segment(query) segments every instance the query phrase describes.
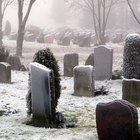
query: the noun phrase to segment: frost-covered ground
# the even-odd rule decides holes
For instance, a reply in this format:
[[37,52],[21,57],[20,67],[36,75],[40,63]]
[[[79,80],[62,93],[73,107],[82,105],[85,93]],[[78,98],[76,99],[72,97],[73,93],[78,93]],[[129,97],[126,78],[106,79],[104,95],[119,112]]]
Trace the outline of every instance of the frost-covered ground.
[[[76,125],[74,128],[54,129],[40,128],[31,126],[26,124],[29,119],[26,113],[26,106],[25,97],[27,93],[28,89],[28,72],[12,71],[12,84],[4,84],[0,83],[0,139],[3,140],[62,140],[98,140],[96,128],[96,114],[95,116],[96,105],[100,102],[107,102],[112,101],[117,99],[121,99],[122,95],[122,87],[121,80],[107,81],[95,81],[96,88],[107,85],[109,91],[108,95],[102,96],[102,95],[94,97],[79,97],[73,96],[73,78],[65,77],[61,76],[62,81],[61,82],[62,88],[62,92],[57,109],[57,111],[62,112],[67,119],[76,121]],[[66,48],[61,46],[51,46],[53,51],[57,58],[60,65],[62,75],[63,67],[62,62],[64,53],[70,52],[80,52],[80,63],[83,63],[91,51],[92,52],[93,48],[81,48],[71,46]],[[31,46],[34,44],[28,44],[29,47],[25,47],[22,61],[25,65],[32,60],[33,53],[38,49],[37,43],[36,46]],[[113,67],[114,69],[118,68],[119,70],[122,60],[122,51],[118,52],[121,46],[115,47],[114,48],[115,52],[114,57],[114,63]],[[14,52],[14,46],[9,46],[10,50]],[[42,45],[39,48],[47,47]],[[34,47],[34,50],[30,49]],[[26,57],[27,54],[27,59]]]

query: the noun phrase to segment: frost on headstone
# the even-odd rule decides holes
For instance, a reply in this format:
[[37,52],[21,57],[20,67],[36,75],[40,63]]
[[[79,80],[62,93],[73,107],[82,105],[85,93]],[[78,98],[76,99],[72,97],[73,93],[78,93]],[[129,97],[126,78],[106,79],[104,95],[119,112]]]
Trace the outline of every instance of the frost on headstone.
[[73,72],[74,70],[74,95],[79,96],[94,96],[94,70],[93,66],[89,65],[82,65],[74,67]]
[[140,35],[136,34],[130,34],[126,37],[124,49],[123,64],[123,72],[124,78],[130,79],[134,78],[136,79],[140,79]]
[[35,62],[30,64],[31,68],[31,86],[32,100],[32,104],[33,120],[33,124],[37,126],[52,127],[56,126],[55,125],[55,110],[54,106],[55,102],[54,94],[54,82],[53,71],[46,67],[40,64]]

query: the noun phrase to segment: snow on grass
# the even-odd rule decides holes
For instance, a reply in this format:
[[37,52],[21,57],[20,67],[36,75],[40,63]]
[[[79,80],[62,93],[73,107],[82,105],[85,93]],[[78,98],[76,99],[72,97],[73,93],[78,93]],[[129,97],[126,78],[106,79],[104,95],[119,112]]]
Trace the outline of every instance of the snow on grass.
[[57,111],[62,112],[65,118],[72,121],[76,122],[76,127],[72,128],[57,129],[41,128],[31,126],[25,124],[30,120],[26,113],[26,102],[25,100],[28,89],[28,72],[24,72],[12,71],[12,83],[8,84],[0,83],[0,110],[6,111],[5,112],[4,116],[0,116],[0,139],[4,140],[8,139],[19,140],[25,140],[23,139],[30,140],[98,140],[97,132],[96,127],[96,114],[95,116],[96,105],[100,102],[107,102],[118,99],[121,99],[121,80],[109,81],[96,81],[95,84],[99,87],[103,85],[105,86],[108,84],[109,91],[108,95],[104,95],[93,97],[81,97],[73,96],[73,78],[65,77],[61,77],[62,92],[57,109]]

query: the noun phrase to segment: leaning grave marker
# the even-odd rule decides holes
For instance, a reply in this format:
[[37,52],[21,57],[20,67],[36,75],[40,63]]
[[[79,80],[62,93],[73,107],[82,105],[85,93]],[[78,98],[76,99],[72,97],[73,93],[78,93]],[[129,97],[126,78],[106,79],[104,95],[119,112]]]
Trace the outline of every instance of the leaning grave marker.
[[64,76],[72,77],[73,75],[73,68],[79,64],[79,58],[78,54],[74,53],[70,53],[72,54],[65,54],[64,59]]
[[5,62],[0,62],[0,82],[5,83],[11,83],[11,65]]
[[100,46],[95,48],[94,49],[94,58],[95,74],[95,80],[103,80],[107,79],[108,80],[112,79],[112,71],[113,55],[113,49],[109,48],[108,48],[105,46]]
[[47,127],[53,127],[55,124],[55,110],[56,109],[52,108],[52,103],[56,103],[51,101],[53,100],[52,97],[54,97],[54,92],[53,71],[48,68],[38,63],[35,62],[30,64],[31,74],[31,82],[32,104],[33,120],[33,124],[35,125],[39,125]]

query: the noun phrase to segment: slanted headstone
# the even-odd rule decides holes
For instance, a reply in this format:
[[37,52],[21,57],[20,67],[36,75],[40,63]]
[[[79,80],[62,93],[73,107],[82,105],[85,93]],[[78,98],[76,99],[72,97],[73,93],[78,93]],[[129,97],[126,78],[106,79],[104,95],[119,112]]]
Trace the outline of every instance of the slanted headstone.
[[94,70],[93,66],[89,65],[85,66],[86,65],[80,65],[82,66],[77,66],[73,69],[74,73],[74,95],[79,96],[94,96]]
[[54,107],[53,104],[55,104],[54,89],[53,74],[52,70],[51,70],[40,64],[35,62],[30,64],[31,68],[31,82],[32,104],[33,120],[33,124],[39,126],[50,127],[54,127],[55,123],[55,108],[52,107]]
[[74,53],[70,53],[72,54],[66,54],[64,57],[64,76],[72,77],[73,75],[73,68],[79,64],[79,58],[78,54]]
[[106,80],[112,79],[112,71],[113,55],[113,49],[109,48],[108,48],[105,46],[100,46],[94,49],[94,58],[95,74],[95,80],[103,80],[108,79]]
[[11,83],[11,68],[10,64],[9,64],[5,62],[0,62],[0,82],[3,83]]
[[94,53],[91,53],[88,57],[85,63],[85,65],[90,65],[94,66]]
[[97,104],[96,111],[96,117],[97,131],[99,139],[100,140],[137,140],[138,138],[138,117],[137,108],[133,105],[126,101],[122,100],[117,100],[107,103],[101,103]]
[[21,63],[19,56],[15,55],[11,55],[7,58],[7,62],[11,65],[11,69],[14,70],[20,70],[21,66],[22,66]]

